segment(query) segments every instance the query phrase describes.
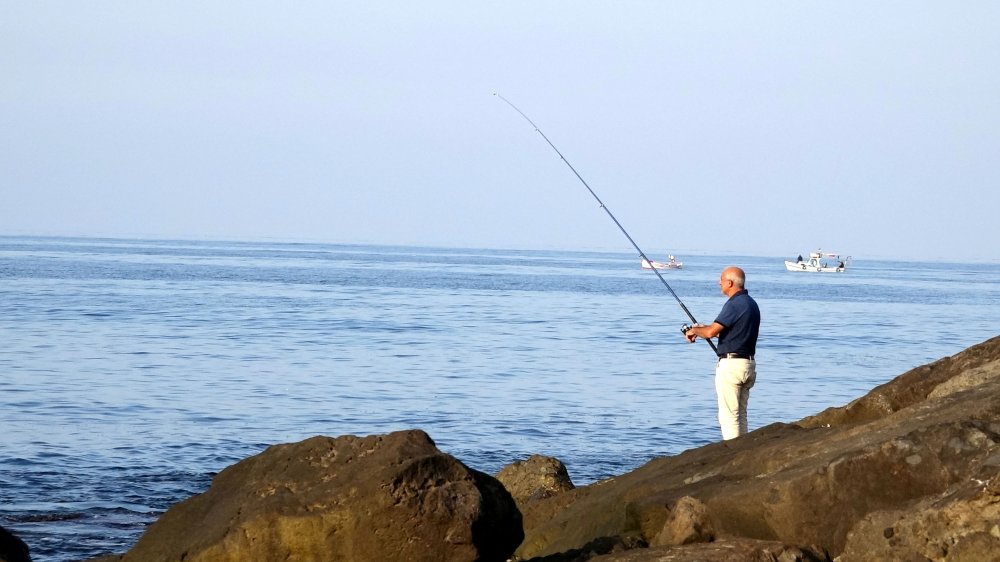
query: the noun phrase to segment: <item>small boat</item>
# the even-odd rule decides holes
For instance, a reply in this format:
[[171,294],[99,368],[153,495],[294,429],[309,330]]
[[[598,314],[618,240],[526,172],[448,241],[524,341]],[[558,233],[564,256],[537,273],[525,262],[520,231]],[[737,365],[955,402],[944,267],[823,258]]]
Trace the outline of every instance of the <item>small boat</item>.
[[[803,260],[801,255],[794,261],[784,260],[786,270],[791,271],[817,272],[828,273],[842,273],[846,271],[846,266],[851,260],[850,256],[844,257],[835,253],[823,253],[820,249],[809,254],[808,260]],[[830,262],[824,261],[827,259],[834,260]]]
[[662,262],[654,261],[650,262],[645,259],[641,259],[641,265],[643,269],[680,269],[683,267],[683,263],[676,260],[675,256],[670,255],[667,262]]

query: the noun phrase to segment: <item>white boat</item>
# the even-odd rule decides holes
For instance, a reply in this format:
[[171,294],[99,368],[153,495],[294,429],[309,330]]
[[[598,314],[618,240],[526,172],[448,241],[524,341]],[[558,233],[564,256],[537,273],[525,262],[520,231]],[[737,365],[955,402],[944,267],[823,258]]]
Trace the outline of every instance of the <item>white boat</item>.
[[[850,256],[844,257],[838,254],[832,253],[823,253],[820,249],[809,254],[808,260],[803,260],[800,255],[796,261],[784,260],[786,270],[791,271],[817,272],[826,273],[842,273],[846,271],[846,266],[851,260]],[[832,260],[828,262],[827,259]]]
[[644,269],[680,269],[683,267],[683,263],[676,260],[675,256],[670,255],[667,262],[649,261],[645,259],[641,259],[641,267]]

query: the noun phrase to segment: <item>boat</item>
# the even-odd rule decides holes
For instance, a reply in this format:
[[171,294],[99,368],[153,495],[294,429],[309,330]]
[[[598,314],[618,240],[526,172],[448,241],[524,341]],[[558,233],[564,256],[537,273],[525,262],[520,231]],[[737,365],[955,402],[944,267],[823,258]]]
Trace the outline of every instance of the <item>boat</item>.
[[[824,273],[842,273],[846,271],[847,264],[852,260],[850,256],[845,257],[835,253],[825,253],[820,250],[814,252],[810,252],[808,260],[803,260],[801,255],[794,261],[784,260],[786,270],[791,271],[817,272]],[[827,259],[832,260],[828,263]]]
[[670,255],[667,262],[647,261],[645,258],[641,259],[641,267],[644,269],[680,269],[683,267],[683,263],[676,260],[675,256]]

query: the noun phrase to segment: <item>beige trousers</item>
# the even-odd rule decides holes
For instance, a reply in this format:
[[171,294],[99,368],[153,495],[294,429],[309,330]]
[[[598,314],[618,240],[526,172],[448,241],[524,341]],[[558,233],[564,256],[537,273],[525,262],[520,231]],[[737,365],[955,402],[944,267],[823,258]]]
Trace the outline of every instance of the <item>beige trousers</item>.
[[750,390],[754,385],[756,377],[755,361],[746,359],[723,359],[718,360],[715,376],[715,384],[718,398],[719,412],[718,416],[723,439],[727,440],[748,433],[747,409]]

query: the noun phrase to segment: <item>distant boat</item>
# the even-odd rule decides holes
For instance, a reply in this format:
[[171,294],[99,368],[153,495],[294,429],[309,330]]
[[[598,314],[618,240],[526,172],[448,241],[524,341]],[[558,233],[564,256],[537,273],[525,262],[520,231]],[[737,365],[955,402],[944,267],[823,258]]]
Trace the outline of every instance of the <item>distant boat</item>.
[[[842,273],[846,271],[846,266],[851,260],[850,256],[844,257],[835,253],[823,253],[820,249],[809,254],[808,260],[802,260],[801,254],[796,261],[784,260],[786,270],[800,272]],[[834,260],[830,262],[824,261],[827,259]]]
[[641,259],[641,267],[644,269],[680,269],[683,267],[683,263],[676,260],[675,256],[670,255],[667,262],[649,261],[645,259]]

